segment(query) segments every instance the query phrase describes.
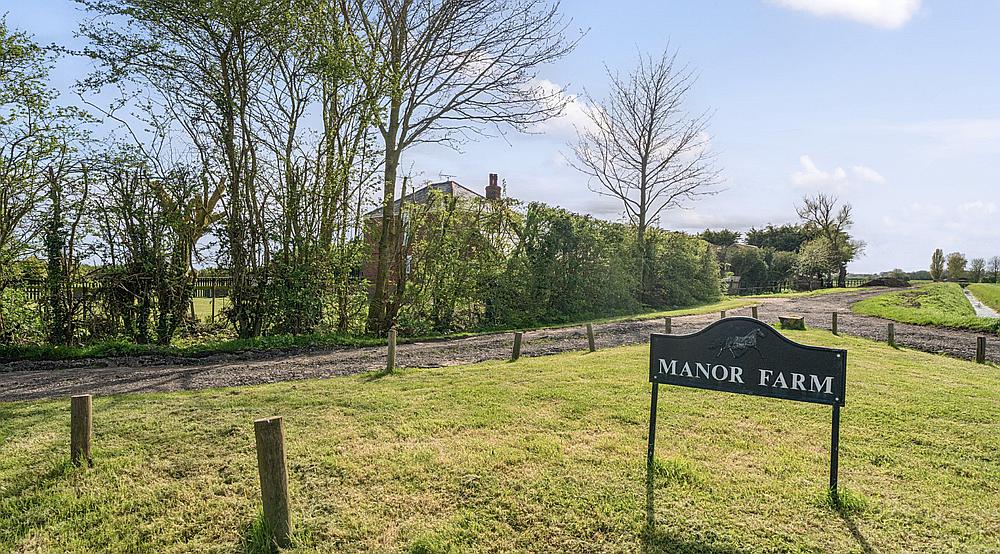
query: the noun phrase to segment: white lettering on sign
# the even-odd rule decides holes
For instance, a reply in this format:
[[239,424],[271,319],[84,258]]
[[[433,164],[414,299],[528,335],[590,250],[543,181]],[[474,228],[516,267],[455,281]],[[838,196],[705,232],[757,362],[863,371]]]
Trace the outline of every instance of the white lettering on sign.
[[[701,379],[744,384],[742,367],[696,362],[692,366],[691,362],[674,360],[659,359],[659,365],[658,374],[678,376],[694,379]],[[784,372],[761,368],[757,370],[759,379],[757,384],[762,387],[787,389],[832,395],[833,376],[822,377],[812,374],[792,372]]]
[[744,384],[742,377],[743,369],[735,366],[727,366],[719,364],[714,365],[695,362],[695,368],[692,370],[690,363],[685,361],[679,369],[677,360],[671,360],[668,364],[665,359],[659,359],[659,374],[667,374],[677,376],[687,377],[695,379],[703,379]]

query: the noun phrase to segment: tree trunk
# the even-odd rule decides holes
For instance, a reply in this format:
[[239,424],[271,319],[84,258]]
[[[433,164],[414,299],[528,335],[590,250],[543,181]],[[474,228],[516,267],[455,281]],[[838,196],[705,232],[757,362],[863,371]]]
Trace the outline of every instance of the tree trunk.
[[388,287],[389,267],[392,256],[390,249],[392,242],[392,224],[395,216],[393,206],[395,201],[394,194],[400,153],[388,139],[386,142],[382,216],[380,224],[379,240],[375,254],[377,258],[377,266],[376,279],[369,300],[369,310],[366,328],[369,333],[380,335],[386,331],[388,326],[386,319],[386,307]]

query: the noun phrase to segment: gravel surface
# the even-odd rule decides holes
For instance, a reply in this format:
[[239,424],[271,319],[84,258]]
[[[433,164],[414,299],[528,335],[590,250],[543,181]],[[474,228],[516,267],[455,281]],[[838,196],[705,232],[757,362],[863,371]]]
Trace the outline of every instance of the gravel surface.
[[[56,362],[17,362],[0,365],[0,401],[12,401],[86,394],[104,395],[133,392],[173,391],[256,384],[354,374],[382,369],[385,362],[385,347],[312,349],[224,354],[194,359],[149,356]],[[760,300],[759,317],[767,323],[776,322],[779,315],[791,314],[804,316],[809,327],[830,329],[832,312],[839,312],[839,332],[880,341],[886,338],[886,320],[852,314],[849,307],[855,302],[885,290],[870,290],[801,298],[768,298]],[[435,367],[509,358],[512,340],[511,332],[448,340],[401,344],[397,349],[397,365],[401,367]],[[976,333],[896,323],[896,339],[900,346],[969,359],[975,354]],[[525,333],[521,356],[539,356],[587,348],[585,328],[581,327],[542,329]],[[663,319],[602,324],[594,325],[597,347],[603,348],[647,342],[650,333],[663,331]],[[692,333],[719,318],[719,313],[673,318],[673,333]],[[1000,337],[992,336],[988,338],[987,358],[1000,363]],[[728,315],[750,315],[750,308],[730,311]]]

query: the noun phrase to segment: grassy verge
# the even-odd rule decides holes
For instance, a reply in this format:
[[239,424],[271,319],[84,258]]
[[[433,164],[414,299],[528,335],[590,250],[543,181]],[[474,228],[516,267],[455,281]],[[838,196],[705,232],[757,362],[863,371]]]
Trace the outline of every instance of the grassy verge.
[[962,329],[967,329],[992,333],[1000,333],[1000,321],[976,317],[974,310],[957,283],[929,283],[910,290],[889,293],[866,299],[853,305],[853,311],[863,315],[869,315],[906,323]]
[[[68,401],[0,404],[0,551],[254,551],[260,541],[259,506],[252,420],[277,414],[285,416],[296,551],[349,552],[865,552],[990,552],[1000,550],[1000,527],[996,499],[1000,494],[999,369],[816,331],[789,334],[798,341],[850,350],[847,405],[842,412],[841,475],[847,509],[834,510],[826,501],[830,410],[822,406],[672,387],[661,390],[658,451],[652,487],[647,489],[644,459],[648,411],[647,348],[641,346],[476,365],[195,392],[95,398],[95,468],[75,469],[67,464]],[[646,527],[648,509],[656,526]]]
[[980,300],[984,304],[997,311],[1000,312],[1000,284],[995,284],[978,283],[974,284],[969,284],[968,288],[976,298]]
[[821,296],[825,295],[843,293],[854,292],[867,289],[859,287],[849,287],[847,288],[834,288],[820,289],[811,291],[791,292],[785,292],[768,294],[742,297],[747,299],[762,298],[797,298]]

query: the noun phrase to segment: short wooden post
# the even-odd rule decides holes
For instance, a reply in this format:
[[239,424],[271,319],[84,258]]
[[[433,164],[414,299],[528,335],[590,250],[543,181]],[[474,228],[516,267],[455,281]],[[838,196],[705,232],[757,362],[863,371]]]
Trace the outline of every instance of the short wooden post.
[[984,364],[986,360],[986,336],[978,336],[977,339],[976,362],[980,364]]
[[832,316],[832,333],[835,335],[839,334],[838,333],[838,313],[833,311]]
[[92,395],[78,395],[71,397],[71,462],[78,466],[85,460],[88,466],[93,467],[91,455],[92,429]]
[[588,340],[589,352],[595,352],[596,350],[594,333],[593,329],[593,325],[591,323],[587,323],[586,327]]
[[395,329],[390,329],[388,333],[387,361],[386,370],[388,372],[393,372],[396,364],[396,345],[397,333]]
[[291,527],[288,497],[288,479],[284,443],[284,429],[282,417],[274,417],[254,421],[259,476],[265,522],[276,544],[283,549],[290,546],[290,531]]
[[664,321],[665,323],[665,334],[671,334],[672,332],[672,318],[670,317],[665,317]]
[[514,336],[511,361],[515,361],[519,359],[520,355],[523,332],[515,332]]
[[758,317],[758,307],[756,306],[752,306],[751,309],[751,314],[752,318],[756,319],[760,319]]
[[726,310],[722,310],[721,312],[720,310],[720,319],[724,319],[727,317],[727,313]]
[[894,323],[888,323],[887,331],[888,343],[891,346],[896,346],[895,334]]

